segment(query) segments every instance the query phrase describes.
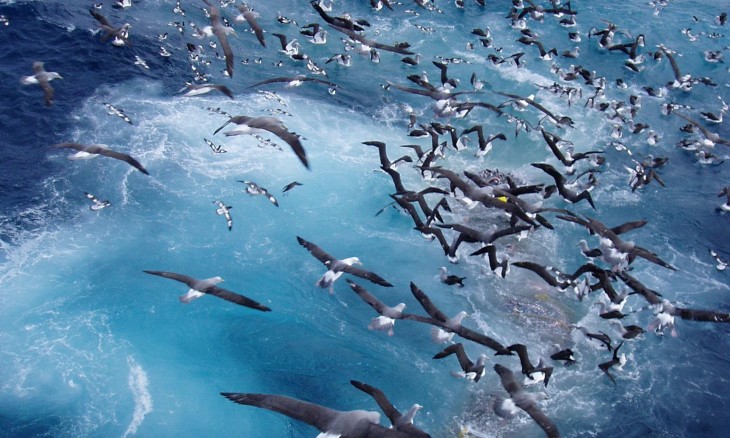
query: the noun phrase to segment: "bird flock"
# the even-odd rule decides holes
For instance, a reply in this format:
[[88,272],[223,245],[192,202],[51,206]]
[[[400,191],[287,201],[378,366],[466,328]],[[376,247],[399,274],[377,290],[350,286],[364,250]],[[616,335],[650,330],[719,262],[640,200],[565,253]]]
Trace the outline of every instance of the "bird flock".
[[[393,207],[413,221],[408,236],[422,235],[443,249],[444,261],[455,268],[464,257],[481,257],[496,279],[505,279],[515,267],[537,276],[563,300],[595,301],[590,307],[604,323],[596,327],[572,326],[573,330],[606,351],[605,361],[594,366],[613,385],[621,384],[620,373],[627,360],[626,351],[639,348],[645,336],[677,334],[678,320],[730,323],[729,313],[690,307],[672,300],[672,291],[652,291],[633,271],[636,263],[649,263],[666,272],[681,271],[662,248],[646,248],[624,236],[648,224],[635,216],[620,224],[604,224],[601,218],[601,172],[625,167],[630,191],[671,190],[660,176],[669,159],[641,154],[640,135],[652,146],[663,136],[642,122],[642,99],[661,99],[664,118],[687,136],[677,146],[694,154],[701,165],[721,165],[730,142],[716,131],[728,109],[722,97],[701,109],[680,103],[695,87],[720,88],[729,85],[682,71],[682,55],[643,34],[634,36],[618,22],[579,31],[580,9],[570,2],[519,0],[509,2],[409,0],[370,0],[370,16],[352,16],[345,8],[349,2],[312,0],[310,16],[289,18],[278,13],[274,27],[263,26],[254,2],[176,0],[171,23],[181,35],[195,38],[185,45],[193,76],[179,92],[179,98],[191,98],[214,91],[221,93],[221,103],[259,94],[281,105],[279,115],[289,115],[279,89],[296,94],[296,87],[326,87],[329,96],[343,95],[347,87],[328,77],[328,71],[355,68],[359,62],[403,67],[404,76],[376,78],[371,85],[403,108],[404,145],[387,144],[376,136],[358,141],[364,156],[369,156],[393,183],[386,194],[392,201],[375,215],[381,215]],[[290,236],[328,269],[313,284],[334,294],[350,289],[376,312],[367,328],[397,337],[396,322],[427,324],[435,343],[447,345],[423,354],[448,363],[454,355],[460,369],[451,373],[477,384],[491,368],[501,383],[485,410],[508,420],[523,411],[550,437],[560,436],[561,418],[545,415],[542,406],[559,403],[530,388],[534,383],[546,390],[553,374],[570,373],[584,345],[553,347],[525,344],[526,340],[497,338],[466,325],[467,311],[448,316],[427,293],[411,281],[407,287],[424,312],[405,313],[406,303],[386,305],[379,296],[346,276],[347,287],[335,288],[336,280],[346,274],[385,288],[407,288],[361,267],[360,257],[337,258],[304,237]],[[381,426],[379,412],[362,410],[342,411],[283,395],[223,392],[223,396],[236,403],[271,410],[309,424],[328,436],[388,437],[431,436],[414,423],[419,403],[401,414],[379,388],[354,380],[350,384],[371,396],[392,424]],[[441,14],[448,7],[470,12],[499,11],[510,26],[509,35],[497,35],[481,26],[470,32],[466,48],[483,61],[472,65],[455,53],[445,53],[429,61],[417,51],[419,45],[389,40],[387,33],[374,33],[371,21]],[[303,135],[291,131],[277,115],[232,115],[224,110],[209,108],[211,113],[228,119],[208,137],[212,138],[226,127],[225,136],[254,135],[262,145],[285,142],[308,171],[317,174],[317,165],[305,152],[310,146]],[[529,259],[515,250],[521,240],[539,239],[566,227],[586,230],[586,238],[574,244],[586,262],[565,272],[546,259]],[[566,67],[560,57],[580,63],[581,51],[596,50],[622,64],[632,75],[642,75],[649,66],[669,64],[671,73],[651,87],[631,87],[625,99],[611,98],[631,85],[576,63]],[[183,282],[190,290],[179,298],[184,304],[208,294],[254,310],[277,312],[253,299],[217,286],[222,277],[199,279],[176,272],[145,270],[147,274]],[[536,171],[521,175],[489,167],[489,153],[517,136],[549,151],[543,161],[523,163]],[[499,69],[516,71],[532,63],[552,63],[553,85],[529,84],[535,89],[529,96],[492,88],[489,76]],[[100,29],[100,43],[111,43],[109,50],[135,50],[132,25],[112,23],[135,12],[133,1],[117,1],[114,21],[106,17],[100,4],[88,11]],[[292,74],[254,81],[239,79],[238,66],[262,61],[240,58],[239,39],[272,52],[273,59]],[[579,107],[603,117],[612,128],[605,141],[586,146],[570,141],[577,123],[567,114]],[[156,176],[137,159],[101,144],[61,142],[52,149],[75,149],[74,160],[103,156],[124,161],[146,175]],[[38,61],[32,64],[33,75],[19,79],[22,85],[40,85],[47,107],[56,101],[50,81],[64,78]],[[564,28],[566,49],[546,46],[537,30],[547,25]],[[262,185],[247,179],[239,181],[248,195],[265,197],[277,208],[281,203]],[[444,265],[437,276],[442,283],[467,290],[473,279],[450,273]],[[727,14],[718,10],[715,22],[705,24],[707,37],[722,38]],[[210,201],[233,231],[233,206],[220,199]],[[723,203],[716,207],[718,214],[730,212],[730,186],[717,187]],[[108,113],[134,126],[133,117],[111,103],[104,103]],[[507,37],[522,45],[524,51],[507,54],[496,42]],[[232,145],[202,138],[213,155],[224,154]],[[85,191],[93,212],[112,205]],[[705,53],[706,63],[722,62],[722,50]],[[673,2],[653,2],[648,11],[658,14]],[[712,248],[708,251],[720,271],[727,265]],[[169,57],[177,48],[166,44],[156,56]],[[415,26],[426,38],[435,32],[420,24]],[[650,322],[642,327],[638,314],[651,313]],[[283,188],[282,193],[303,185],[295,180]],[[329,51],[325,57],[306,54],[308,50]],[[134,63],[149,69],[138,51]],[[364,260],[369,269],[377,269],[377,260]],[[220,74],[207,72],[205,67],[222,68]],[[468,169],[457,167],[464,159],[471,164]],[[504,132],[486,132],[497,124]],[[211,51],[196,42],[205,39]],[[689,28],[683,34],[697,38]]]

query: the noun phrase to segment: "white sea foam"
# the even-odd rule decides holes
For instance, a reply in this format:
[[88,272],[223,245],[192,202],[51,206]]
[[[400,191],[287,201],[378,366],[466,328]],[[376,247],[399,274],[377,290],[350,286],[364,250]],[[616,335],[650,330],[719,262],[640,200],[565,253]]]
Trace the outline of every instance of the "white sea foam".
[[138,428],[144,420],[145,416],[153,410],[153,404],[152,397],[149,391],[149,382],[147,374],[141,366],[136,362],[132,356],[128,356],[129,372],[128,384],[134,398],[135,405],[132,420],[122,436],[124,438],[137,433]]

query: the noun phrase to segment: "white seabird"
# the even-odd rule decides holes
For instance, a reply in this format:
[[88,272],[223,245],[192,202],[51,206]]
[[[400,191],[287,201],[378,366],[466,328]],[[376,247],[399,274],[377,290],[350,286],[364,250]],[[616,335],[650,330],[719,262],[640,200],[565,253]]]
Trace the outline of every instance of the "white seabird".
[[47,72],[44,68],[44,63],[40,61],[35,61],[33,64],[33,75],[27,76],[23,76],[20,80],[21,84],[25,85],[38,84],[43,89],[44,93],[45,102],[47,106],[52,106],[54,99],[54,91],[49,82],[55,79],[64,79],[58,72]]
[[86,159],[90,159],[101,155],[127,162],[128,163],[143,173],[149,175],[148,171],[134,158],[129,155],[112,150],[103,144],[91,144],[87,145],[73,142],[66,142],[53,145],[52,148],[67,148],[74,149],[78,152],[68,157],[73,160]]

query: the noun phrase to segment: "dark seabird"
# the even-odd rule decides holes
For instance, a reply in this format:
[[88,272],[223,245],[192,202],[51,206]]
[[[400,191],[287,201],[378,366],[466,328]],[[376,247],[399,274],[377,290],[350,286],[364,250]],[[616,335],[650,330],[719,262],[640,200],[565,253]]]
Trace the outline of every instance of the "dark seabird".
[[489,265],[491,270],[496,273],[496,269],[501,269],[500,275],[504,279],[509,271],[509,258],[507,257],[500,261],[497,258],[497,251],[495,246],[491,244],[484,246],[478,250],[470,254],[472,256],[477,256],[486,253],[488,258]]
[[574,356],[573,351],[569,348],[558,351],[551,355],[551,359],[558,361],[564,361],[566,365],[571,365],[577,362]]
[[516,352],[519,356],[523,374],[527,376],[524,382],[526,384],[530,384],[542,382],[546,388],[553,371],[553,367],[547,366],[543,361],[541,357],[536,368],[531,362],[527,351],[527,347],[523,344],[514,344],[507,347],[510,351]]
[[227,153],[227,152],[226,148],[225,150],[222,145],[216,145],[211,141],[207,139],[204,138],[204,142],[209,146],[211,150],[214,155],[223,153]]
[[333,82],[314,77],[308,77],[304,75],[298,75],[291,77],[277,77],[264,80],[258,82],[247,87],[248,88],[253,88],[262,85],[274,83],[285,83],[287,87],[296,87],[301,85],[305,82],[309,82],[320,83],[327,85],[331,87],[338,87],[338,85]]
[[730,147],[730,140],[722,138],[716,133],[710,131],[699,122],[685,115],[675,111],[672,111],[672,114],[676,115],[684,119],[699,130],[703,135],[705,137],[705,141],[701,142],[706,146],[714,146],[714,144],[722,144]]
[[585,190],[579,193],[569,188],[566,184],[567,180],[565,176],[552,166],[546,163],[532,163],[531,165],[542,170],[554,179],[558,192],[563,198],[572,203],[577,203],[584,199],[588,201],[591,206],[596,209],[589,191]]
[[345,279],[355,293],[359,296],[377,312],[380,316],[373,318],[367,329],[374,330],[386,331],[390,337],[394,334],[393,329],[396,319],[407,319],[408,315],[402,311],[406,306],[403,302],[391,307],[387,306],[379,300],[364,288],[348,279]]
[[296,39],[288,40],[286,36],[282,34],[278,33],[272,33],[272,35],[278,38],[280,42],[281,49],[279,51],[291,57],[299,55],[300,50],[301,46]]
[[616,381],[609,371],[613,367],[615,366],[620,369],[624,366],[627,360],[625,354],[618,355],[618,352],[622,345],[623,345],[623,341],[614,349],[612,359],[609,361],[599,364],[598,367],[609,377],[612,382],[616,385]]
[[580,330],[587,337],[591,339],[595,339],[601,343],[606,347],[609,352],[613,350],[611,339],[605,332],[593,333],[589,332],[585,327],[579,326],[573,326]]
[[646,332],[642,327],[635,325],[627,325],[625,326],[620,322],[612,319],[611,324],[613,325],[618,329],[621,334],[622,338],[628,340],[633,339]]
[[297,182],[299,181],[294,181],[284,186],[283,190],[282,188],[282,193],[285,193],[289,191],[294,188],[294,187],[303,185],[304,184]]
[[106,200],[102,201],[97,198],[92,194],[88,192],[84,192],[86,197],[92,202],[92,205],[90,206],[90,210],[94,211],[98,211],[111,205],[110,201]]
[[229,231],[233,230],[232,229],[232,218],[230,214],[230,209],[234,208],[231,206],[226,206],[222,201],[217,200],[212,202],[218,206],[216,212],[218,215],[222,215],[225,217]]
[[252,181],[246,180],[241,180],[237,181],[247,185],[246,192],[252,196],[259,195],[265,196],[271,203],[278,207],[279,205],[277,200],[268,192],[266,188],[260,186],[256,183]]
[[[502,385],[509,394],[510,398],[504,402],[509,402],[523,410],[541,427],[549,438],[559,438],[560,434],[555,424],[541,411],[536,402],[537,394],[532,394],[525,391],[520,384],[511,370],[499,364],[495,364],[494,369],[500,377]],[[505,407],[495,406],[495,410],[499,408]]]
[[211,91],[216,90],[224,94],[230,98],[234,100],[234,96],[232,92],[227,86],[218,84],[197,84],[188,83],[186,86],[179,90],[178,93],[185,93],[182,95],[187,97],[200,95],[205,94]]
[[572,282],[568,275],[561,275],[556,270],[551,267],[547,267],[533,262],[525,261],[513,262],[512,265],[532,271],[543,279],[551,286],[555,287],[561,290],[564,290],[571,286]]
[[258,40],[263,47],[266,47],[263,30],[260,26],[256,20],[258,14],[251,9],[247,4],[243,3],[243,4],[237,6],[241,14],[234,19],[238,22],[246,21],[249,25],[253,31]]
[[78,143],[69,142],[54,144],[51,148],[66,148],[75,149],[77,152],[67,158],[74,160],[85,159],[90,159],[101,155],[127,162],[129,164],[148,176],[149,175],[148,171],[134,158],[126,154],[109,149],[105,144],[91,144],[87,145]]
[[442,359],[452,354],[456,354],[458,360],[462,370],[461,372],[454,372],[453,374],[458,377],[462,377],[475,382],[478,382],[485,373],[485,363],[488,358],[485,354],[480,354],[477,359],[476,363],[471,361],[465,352],[462,343],[457,343],[447,347],[443,350],[435,355],[432,359]]
[[375,273],[358,268],[352,265],[361,263],[358,257],[351,257],[343,259],[336,259],[316,245],[298,236],[297,241],[328,268],[324,275],[317,281],[316,285],[322,288],[329,288],[330,294],[334,293],[333,288],[334,282],[345,272],[370,281],[376,284],[386,287],[394,286]]
[[106,40],[113,36],[112,45],[119,47],[129,45],[128,41],[130,24],[126,23],[117,29],[108,21],[106,17],[102,15],[93,9],[90,9],[90,13],[99,23],[100,27],[103,32],[102,40]]
[[220,393],[225,397],[238,404],[253,406],[277,412],[315,427],[323,433],[318,436],[325,437],[395,438],[408,438],[410,434],[393,429],[388,429],[378,424],[380,419],[380,413],[373,411],[358,410],[342,411],[332,409],[313,403],[281,395],[242,393]]
[[126,122],[131,125],[133,125],[132,121],[131,120],[122,109],[117,108],[111,104],[109,103],[103,103],[106,108],[109,115],[114,115],[120,118]]
[[58,72],[47,72],[44,67],[44,62],[38,61],[33,62],[33,75],[25,76],[20,79],[21,84],[25,85],[38,84],[43,89],[44,93],[45,104],[48,106],[52,105],[54,101],[54,90],[50,84],[50,81],[57,79],[64,79]]
[[206,36],[215,35],[219,40],[223,51],[226,62],[226,71],[230,78],[233,74],[234,56],[228,41],[227,36],[230,32],[235,35],[235,30],[231,27],[224,25],[220,14],[219,8],[209,2],[209,0],[203,0],[208,7],[208,10],[211,22],[211,26],[206,26],[201,29]]
[[215,284],[222,282],[222,278],[218,276],[206,279],[198,279],[185,275],[172,272],[143,270],[146,273],[159,276],[175,280],[186,284],[191,289],[185,294],[180,297],[180,301],[184,303],[188,303],[207,294],[213,295],[223,299],[243,306],[262,311],[270,311],[271,309],[247,297],[219,287]]
[[450,274],[447,273],[447,268],[444,266],[439,269],[439,274],[441,282],[449,286],[458,285],[458,287],[464,287],[463,281],[467,277],[460,277],[456,275]]
[[521,225],[505,228],[500,230],[496,224],[492,224],[490,228],[485,231],[476,229],[460,224],[437,224],[438,227],[452,229],[459,233],[450,246],[448,254],[449,261],[453,263],[457,263],[458,259],[456,252],[462,242],[475,243],[481,243],[485,245],[489,245],[499,238],[529,230],[533,227],[526,225]]
[[290,145],[290,146],[305,167],[309,168],[309,164],[303,147],[299,139],[300,136],[287,130],[282,121],[274,117],[270,116],[252,117],[240,115],[232,117],[214,132],[214,135],[226,126],[231,123],[238,125],[233,129],[224,133],[227,136],[232,136],[246,134],[259,134],[264,132],[268,132],[275,135]]
[[543,106],[532,99],[528,97],[524,97],[514,94],[495,91],[496,93],[515,100],[517,102],[522,103],[533,106],[555,122],[558,126],[566,126],[573,127],[574,122],[567,116],[557,116],[548,110]]
[[483,334],[467,328],[461,325],[461,321],[467,314],[462,311],[453,318],[448,318],[441,310],[437,308],[426,294],[412,282],[410,284],[411,292],[431,318],[431,321],[419,321],[426,322],[443,331],[453,332],[461,337],[483,345],[495,351],[497,355],[513,355],[513,353],[494,339]]
[[406,413],[402,413],[396,409],[381,390],[368,384],[353,380],[349,382],[358,389],[366,393],[372,397],[391,422],[392,428],[397,431],[405,433],[412,437],[430,437],[430,435],[413,425],[413,420],[416,414],[423,407],[418,404],[414,404]]

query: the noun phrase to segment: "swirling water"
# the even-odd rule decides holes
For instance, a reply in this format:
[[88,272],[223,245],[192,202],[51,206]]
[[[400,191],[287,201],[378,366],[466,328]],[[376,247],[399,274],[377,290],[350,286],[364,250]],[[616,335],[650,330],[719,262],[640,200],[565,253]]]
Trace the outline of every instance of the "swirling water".
[[[693,107],[688,112],[719,111],[721,98],[730,103],[727,65],[705,63],[703,52],[728,47],[727,27],[715,22],[724,5],[707,1],[672,1],[657,9],[644,1],[606,2],[572,1],[583,41],[573,44],[555,16],[528,23],[548,48],[582,48],[579,58],[541,61],[535,49],[515,42],[519,35],[506,18],[511,1],[467,2],[463,11],[449,1],[436,1],[441,13],[406,2],[375,12],[366,1],[335,1],[333,14],[351,13],[372,23],[367,36],[389,43],[406,40],[424,58],[419,66],[407,67],[396,54],[383,52],[377,65],[355,54],[352,68],[324,62],[344,46],[333,29],[326,45],[311,45],[295,26],[276,22],[279,11],[302,25],[321,20],[307,2],[251,1],[266,32],[267,48],[260,47],[246,24],[234,24],[239,35],[230,38],[236,58],[234,78],[223,77],[223,64],[206,40],[194,39],[192,24],[205,25],[204,2],[181,1],[185,16],[173,12],[175,1],[139,0],[128,10],[116,10],[105,0],[100,11],[113,23],[131,22],[131,47],[117,48],[102,40],[85,1],[0,1],[0,47],[0,155],[0,436],[29,436],[315,436],[314,429],[280,415],[229,403],[219,392],[255,392],[285,394],[340,409],[378,409],[372,401],[347,383],[354,378],[381,388],[402,411],[415,402],[424,406],[415,421],[435,437],[455,436],[467,426],[483,436],[542,436],[542,431],[525,415],[506,423],[494,416],[489,405],[492,394],[503,392],[489,364],[487,376],[474,386],[450,376],[456,361],[430,359],[441,348],[430,341],[427,327],[399,320],[392,337],[366,329],[373,312],[340,279],[332,296],[313,285],[325,268],[295,242],[298,234],[339,257],[358,255],[365,266],[394,283],[392,290],[359,282],[389,304],[404,301],[412,313],[422,313],[407,288],[414,281],[449,315],[466,308],[471,317],[464,321],[505,343],[525,343],[533,356],[548,357],[557,344],[578,351],[578,365],[557,368],[541,405],[565,436],[726,436],[729,343],[726,326],[679,321],[677,337],[647,335],[622,347],[629,360],[612,385],[596,366],[610,357],[569,327],[576,323],[617,336],[617,332],[595,315],[592,298],[583,302],[549,288],[530,273],[516,268],[502,281],[464,250],[459,265],[449,265],[437,244],[421,238],[407,218],[392,208],[375,217],[394,189],[365,140],[386,141],[392,159],[400,152],[396,145],[411,143],[402,103],[411,104],[424,124],[436,119],[426,99],[382,87],[388,81],[405,85],[405,75],[426,71],[434,82],[439,73],[430,60],[457,57],[466,61],[448,66],[465,91],[472,71],[494,90],[529,95],[575,121],[575,128],[558,131],[580,150],[606,149],[607,162],[593,193],[597,210],[551,198],[545,203],[593,215],[609,225],[645,218],[649,223],[630,237],[679,268],[676,273],[639,260],[631,274],[672,300],[693,307],[728,311],[728,273],[716,270],[709,248],[730,259],[728,216],[716,212],[718,190],[730,184],[726,165],[701,165],[693,153],[678,148],[683,120],[660,114],[660,104],[673,101]],[[642,96],[637,120],[650,125],[662,138],[655,147],[625,131],[623,140],[639,160],[648,154],[670,157],[660,174],[667,187],[652,184],[633,193],[627,182],[631,157],[609,146],[612,121],[604,113],[582,106],[592,89],[577,82],[562,84],[585,88],[573,105],[538,87],[558,81],[550,65],[566,68],[573,62],[607,78],[607,100]],[[483,158],[473,158],[474,147],[448,154],[444,164],[457,169],[499,168],[525,180],[547,182],[529,163],[551,159],[537,131],[515,135],[510,124],[485,110],[476,110],[464,120],[451,120],[460,130],[478,123],[488,132],[504,131],[509,137]],[[624,55],[599,49],[588,29],[605,27],[605,19],[624,31],[616,39],[645,34],[647,54],[661,43],[674,51],[683,73],[711,78],[717,86],[695,85],[691,92],[670,89],[664,98],[648,97],[642,87],[661,87],[673,78],[669,62],[646,59],[643,72],[633,73],[623,67]],[[212,135],[226,119],[206,108],[219,108],[233,114],[276,115],[302,137],[312,170],[305,170],[288,148],[259,147],[253,138]],[[556,230],[538,229],[523,241],[510,240],[513,260],[529,260],[571,271],[583,262],[575,243],[589,235],[579,227],[551,218]],[[303,65],[277,52],[276,32],[295,38],[339,87],[335,96],[313,83],[292,89],[272,86],[287,106],[246,87],[265,78],[308,73]],[[256,312],[209,297],[184,306],[176,299],[185,286],[142,273],[149,269],[175,271],[203,278],[221,275],[227,288],[247,295],[274,309],[269,313]],[[137,157],[151,173],[150,178],[114,159],[72,161],[47,146],[64,141],[103,143]],[[234,101],[213,93],[188,99],[174,93],[193,78],[186,43],[202,44],[210,81],[227,85],[237,94]],[[18,84],[37,59],[65,78],[54,83],[55,105],[44,108],[41,89]],[[484,58],[496,49],[466,46],[478,42],[471,29],[489,27],[502,55],[524,50],[524,67],[496,66]],[[280,208],[244,193],[240,179],[254,180],[278,197]],[[641,299],[629,297],[630,322],[646,327],[653,317]],[[438,281],[439,266],[467,277],[464,289],[449,288]],[[229,232],[212,202],[219,199],[232,206],[233,230]],[[111,201],[112,207],[92,213],[84,190]],[[416,170],[400,167],[407,187],[425,187]],[[453,203],[453,221],[483,220]],[[134,125],[106,113],[104,102],[125,110]],[[228,153],[212,155],[203,138],[223,144]],[[518,370],[516,359],[492,356],[491,360]],[[278,189],[294,179],[304,184],[284,195]],[[486,90],[479,98],[496,104],[504,99]],[[730,138],[727,121],[709,128]],[[630,85],[625,91],[614,87],[618,77]],[[135,55],[147,61],[149,70],[134,64]],[[173,52],[170,58],[159,57],[160,45]],[[236,11],[229,5],[222,14],[232,20]],[[479,345],[466,346],[471,356],[481,352]],[[186,22],[184,35],[171,22]],[[715,154],[728,155],[718,144]]]

